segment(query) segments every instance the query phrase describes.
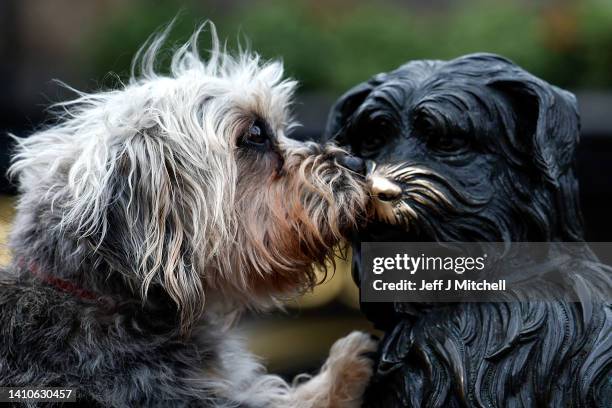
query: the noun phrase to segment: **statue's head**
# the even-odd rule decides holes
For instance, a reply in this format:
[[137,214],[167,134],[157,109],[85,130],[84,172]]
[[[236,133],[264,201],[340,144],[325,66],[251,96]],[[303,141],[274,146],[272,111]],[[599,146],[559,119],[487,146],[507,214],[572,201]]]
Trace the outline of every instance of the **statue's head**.
[[571,93],[553,86],[527,72],[507,59],[491,54],[473,54],[448,61],[416,61],[408,63],[391,72],[379,74],[346,92],[332,107],[325,136],[368,161],[370,187],[375,199],[376,220],[365,233],[370,240],[419,241],[575,241],[584,238],[578,200],[578,188],[574,170],[575,151],[579,133],[579,120],[575,98]]

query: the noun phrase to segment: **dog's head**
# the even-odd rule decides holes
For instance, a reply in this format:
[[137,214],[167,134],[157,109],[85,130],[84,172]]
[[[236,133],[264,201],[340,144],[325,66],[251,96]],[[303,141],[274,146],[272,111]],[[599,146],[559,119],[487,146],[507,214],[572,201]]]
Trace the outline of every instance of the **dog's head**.
[[169,75],[156,74],[153,67],[165,35],[155,37],[139,59],[142,72],[118,90],[82,95],[74,101],[59,105],[67,110],[58,124],[21,141],[14,165],[25,201],[50,203],[50,214],[55,214],[58,229],[81,242],[87,242],[98,262],[124,275],[134,290],[146,294],[150,284],[162,287],[178,305],[186,328],[203,311],[205,295],[247,306],[264,306],[278,297],[314,286],[313,263],[322,264],[364,210],[363,162],[338,148],[296,141],[286,136],[292,125],[289,109],[296,82],[284,79],[281,62],[262,63],[255,54],[245,52],[233,58],[220,50],[213,29],[213,49],[207,62],[198,57],[196,32],[191,41],[173,54]]
[[376,202],[379,223],[370,230],[375,239],[442,241],[516,241],[581,240],[583,235],[573,163],[579,131],[579,121],[574,96],[535,77],[505,58],[489,54],[474,54],[448,61],[417,61],[409,63],[390,73],[380,74],[348,91],[335,105],[328,121],[327,138],[334,138],[351,152],[370,161],[369,184]]

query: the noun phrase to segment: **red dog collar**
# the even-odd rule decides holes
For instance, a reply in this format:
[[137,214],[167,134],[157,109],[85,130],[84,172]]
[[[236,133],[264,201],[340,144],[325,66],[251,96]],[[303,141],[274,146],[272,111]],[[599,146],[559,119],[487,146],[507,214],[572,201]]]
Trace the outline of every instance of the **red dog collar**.
[[58,290],[72,295],[80,299],[86,300],[101,301],[106,299],[96,293],[80,287],[70,281],[54,276],[42,272],[35,262],[30,262],[26,263],[23,259],[18,262],[21,267],[26,267],[31,273],[35,277],[39,280],[53,287]]

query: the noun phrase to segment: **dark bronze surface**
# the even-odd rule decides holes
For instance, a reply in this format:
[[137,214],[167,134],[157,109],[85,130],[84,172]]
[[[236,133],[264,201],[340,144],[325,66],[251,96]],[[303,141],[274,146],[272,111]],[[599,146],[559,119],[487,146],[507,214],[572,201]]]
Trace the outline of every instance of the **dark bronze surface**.
[[[579,119],[574,95],[531,75],[505,58],[489,54],[474,54],[448,61],[413,61],[389,73],[380,74],[348,91],[337,101],[330,114],[325,137],[336,141],[375,165],[395,168],[388,176],[393,179],[398,166],[409,169],[393,180],[403,186],[403,194],[384,215],[355,237],[353,275],[359,281],[359,241],[582,241],[584,236],[574,167],[579,131]],[[377,371],[368,391],[365,405],[369,407],[566,407],[612,406],[612,312],[609,299],[603,298],[596,285],[610,285],[610,269],[597,263],[593,253],[586,253],[580,266],[592,265],[592,285],[581,294],[582,303],[542,302],[427,304],[403,303],[362,303],[363,313],[386,333],[381,345]]]

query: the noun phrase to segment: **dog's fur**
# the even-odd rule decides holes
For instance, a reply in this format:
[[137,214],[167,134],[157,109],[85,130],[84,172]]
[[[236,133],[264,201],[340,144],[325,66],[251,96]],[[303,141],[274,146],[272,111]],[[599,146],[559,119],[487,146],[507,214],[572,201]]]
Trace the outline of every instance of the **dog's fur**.
[[284,79],[280,62],[262,63],[254,53],[242,52],[234,58],[221,50],[212,26],[213,47],[207,62],[199,57],[196,43],[200,30],[173,54],[169,75],[159,74],[153,69],[168,32],[154,37],[136,60],[130,82],[113,91],[79,94],[77,99],[57,105],[62,112],[56,124],[20,140],[11,173],[16,176],[21,194],[11,241],[14,261],[2,274],[0,282],[0,385],[76,387],[79,401],[102,406],[357,407],[372,367],[367,354],[376,348],[368,334],[355,332],[335,344],[321,374],[294,387],[266,372],[246,350],[232,327],[236,316],[246,309],[264,310],[317,284],[312,265],[323,265],[333,254],[335,246],[363,214],[367,201],[361,176],[337,163],[345,154],[338,148],[294,141],[285,134],[293,125],[288,111],[296,82]]
[[[583,231],[574,166],[575,149],[579,133],[579,120],[574,96],[531,75],[508,60],[493,54],[475,54],[448,61],[413,61],[390,73],[380,74],[348,91],[335,105],[328,121],[327,138],[335,138],[356,154],[372,161],[370,177],[384,177],[402,188],[398,197],[381,197],[376,206],[379,221],[362,233],[360,240],[492,242],[543,241],[583,241]],[[587,250],[582,259],[559,268],[571,282],[577,267],[589,283],[575,289],[582,303],[554,302],[436,304],[362,304],[362,310],[388,334],[382,344],[380,362],[366,397],[366,407],[460,407],[467,406],[516,407],[523,406],[580,407],[609,406],[612,402],[612,311],[610,307],[610,269],[597,263],[595,257]]]

